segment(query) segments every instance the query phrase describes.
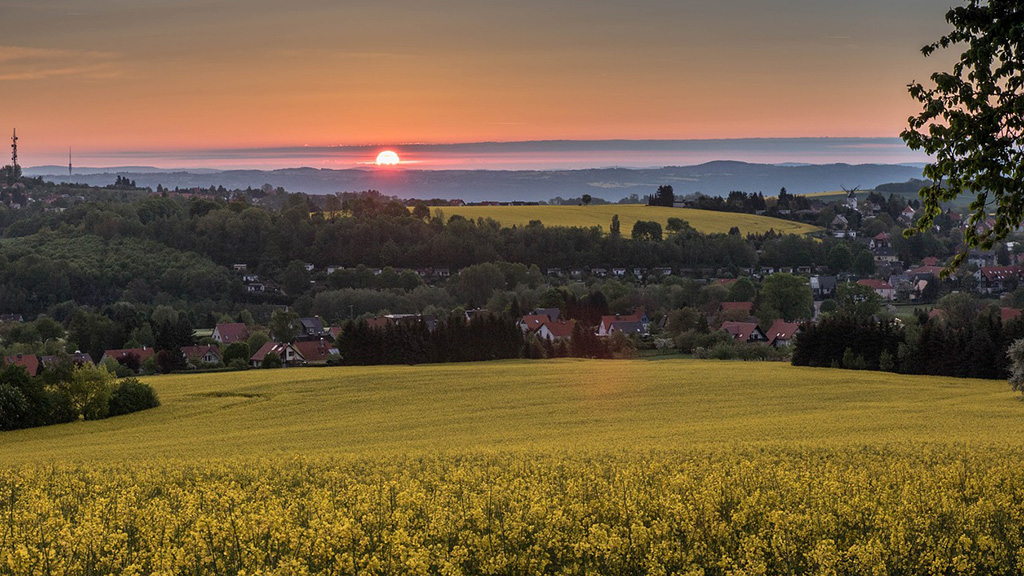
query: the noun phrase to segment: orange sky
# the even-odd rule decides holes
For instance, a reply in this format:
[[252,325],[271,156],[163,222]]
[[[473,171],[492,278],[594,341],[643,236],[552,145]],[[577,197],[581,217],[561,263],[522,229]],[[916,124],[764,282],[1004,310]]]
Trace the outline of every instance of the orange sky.
[[71,146],[80,151],[394,143],[628,138],[655,139],[823,136],[896,136],[915,107],[904,89],[909,80],[923,79],[944,60],[923,58],[917,49],[943,32],[947,2],[920,0],[843,2],[811,1],[556,0],[507,2],[398,0],[371,2],[236,0],[13,0],[0,7],[0,133],[18,127],[25,165],[47,161]]

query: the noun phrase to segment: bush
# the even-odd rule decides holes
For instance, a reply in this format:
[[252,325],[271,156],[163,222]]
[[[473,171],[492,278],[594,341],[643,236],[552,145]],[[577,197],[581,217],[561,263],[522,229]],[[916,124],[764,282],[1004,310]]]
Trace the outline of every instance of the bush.
[[245,370],[249,368],[248,360],[241,358],[233,358],[227,365],[228,368],[235,370]]
[[160,402],[154,390],[148,385],[141,382],[136,378],[130,377],[121,380],[114,389],[110,397],[108,416],[114,416],[126,414],[160,406]]
[[263,361],[261,367],[265,369],[281,368],[284,365],[279,355],[273,352],[268,352],[265,356]]

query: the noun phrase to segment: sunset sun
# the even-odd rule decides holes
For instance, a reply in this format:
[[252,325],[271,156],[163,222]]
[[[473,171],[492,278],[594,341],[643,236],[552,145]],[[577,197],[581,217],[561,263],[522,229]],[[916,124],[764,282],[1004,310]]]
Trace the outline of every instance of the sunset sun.
[[399,156],[394,151],[386,150],[378,154],[375,163],[379,166],[391,166],[399,164],[400,160]]

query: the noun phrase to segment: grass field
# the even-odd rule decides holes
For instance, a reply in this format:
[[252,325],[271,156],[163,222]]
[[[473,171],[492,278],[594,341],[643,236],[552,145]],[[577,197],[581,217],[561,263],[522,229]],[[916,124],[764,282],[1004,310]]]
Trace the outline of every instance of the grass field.
[[805,234],[821,230],[817,227],[796,222],[756,215],[676,208],[612,204],[608,205],[574,206],[482,206],[434,207],[431,214],[441,211],[446,218],[456,214],[474,220],[478,218],[492,218],[507,227],[527,225],[530,221],[539,220],[546,226],[577,227],[588,227],[599,226],[608,232],[613,214],[619,216],[622,233],[628,236],[634,224],[639,220],[660,222],[664,229],[670,217],[681,218],[702,233],[726,233],[734,226],[738,226],[742,234],[763,233],[773,228],[778,233]]
[[160,408],[106,420],[0,434],[0,575],[69,574],[439,574],[681,574],[710,576],[786,574],[1020,574],[1024,568],[1024,404],[1003,382],[790,367],[784,364],[678,360],[516,361],[439,366],[295,369],[148,378],[164,400]]
[[683,449],[739,443],[772,446],[848,446],[916,442],[1024,444],[1024,402],[1018,401],[1005,382],[893,375],[885,373],[802,368],[782,364],[679,360],[653,361],[597,361],[563,360],[546,362],[519,361],[421,366],[315,368],[149,377],[164,404],[160,408],[123,417],[0,434],[0,462],[107,461],[143,458],[258,456],[285,454],[360,455],[388,452],[422,453],[468,450],[614,450],[640,446],[652,449]]

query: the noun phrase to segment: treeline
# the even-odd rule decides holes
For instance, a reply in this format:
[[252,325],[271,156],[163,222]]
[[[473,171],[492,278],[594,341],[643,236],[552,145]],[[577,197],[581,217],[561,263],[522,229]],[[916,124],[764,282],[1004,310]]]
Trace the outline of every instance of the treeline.
[[75,421],[79,419],[94,420],[121,415],[159,406],[159,400],[152,388],[132,377],[118,380],[102,366],[76,366],[66,357],[48,365],[41,376],[33,378],[22,366],[10,365],[0,370],[0,430],[13,430]]
[[419,320],[399,321],[380,328],[370,327],[365,320],[348,322],[336,342],[344,365],[408,364],[460,362],[517,358],[523,355],[525,344],[523,332],[512,318],[482,313],[467,321],[461,317],[454,316],[438,322],[434,330],[429,329],[426,323]]
[[1006,351],[1014,341],[1024,337],[1024,317],[1002,322],[998,308],[991,307],[981,311],[959,316],[945,312],[931,318],[924,312],[918,313],[912,321],[906,323],[842,314],[827,314],[815,325],[805,325],[797,336],[792,361],[794,365],[891,371],[901,373],[996,379],[1008,378],[1010,367]]

